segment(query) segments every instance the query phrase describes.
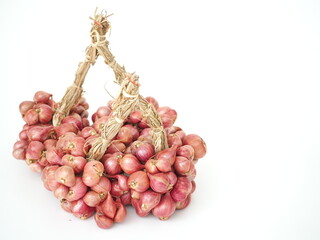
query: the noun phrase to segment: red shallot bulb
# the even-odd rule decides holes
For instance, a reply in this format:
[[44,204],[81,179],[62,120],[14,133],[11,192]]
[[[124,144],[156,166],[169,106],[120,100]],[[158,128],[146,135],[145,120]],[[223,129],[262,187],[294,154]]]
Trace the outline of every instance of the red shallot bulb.
[[99,193],[100,197],[103,198],[104,198],[111,189],[111,184],[110,180],[106,177],[102,176],[97,184],[91,187],[91,191],[92,190],[98,193]]
[[102,106],[98,108],[96,112],[98,118],[100,118],[104,116],[109,116],[112,110],[109,106]]
[[104,166],[105,170],[107,174],[112,175],[118,174],[122,172],[122,169],[119,163],[120,160],[123,156],[123,154],[119,152],[115,152],[117,153],[113,153],[110,157],[108,157],[104,160],[104,156],[101,160],[102,161],[104,161]]
[[167,220],[175,211],[175,203],[171,196],[169,192],[168,192],[163,196],[162,197],[160,203],[155,207],[152,210],[153,215],[157,217],[161,220]]
[[72,213],[72,209],[74,205],[75,205],[77,201],[70,202],[64,199],[63,199],[59,202],[61,202],[61,207],[67,212]]
[[21,140],[27,141],[28,140],[27,131],[28,130],[22,130],[19,134],[20,141]]
[[37,91],[39,92],[36,92],[33,99],[35,103],[45,103],[45,104],[49,103],[49,101],[52,96],[52,94],[42,91]]
[[125,154],[121,159],[120,157],[119,163],[123,171],[128,174],[131,174],[135,172],[144,168],[144,167],[134,155],[130,154]]
[[36,141],[31,141],[28,146],[28,147],[26,151],[26,158],[28,162],[32,163],[38,160],[42,157],[42,154],[44,150],[44,146],[42,142]]
[[112,219],[113,219],[116,213],[117,209],[117,207],[110,193],[108,193],[107,196],[107,198],[102,202],[100,206],[101,206],[102,211],[105,215],[106,216]]
[[85,139],[86,139],[91,136],[95,136],[98,135],[96,131],[93,127],[84,127],[79,134],[79,136],[84,138]]
[[[73,116],[69,116],[65,117],[62,121],[62,123],[68,123],[73,124],[80,130],[82,130],[83,126],[81,117],[77,114],[78,115],[73,114]],[[79,116],[78,118],[75,116]]]
[[99,205],[104,198],[106,197],[105,195],[103,196],[98,193],[94,191],[91,191],[87,192],[83,198],[83,200],[87,205],[91,207],[95,207]]
[[133,141],[137,140],[140,134],[137,128],[132,125],[128,124],[127,124],[122,127],[129,129],[130,133],[131,132],[132,137],[132,141]]
[[167,176],[169,180],[169,182],[172,187],[176,184],[177,180],[177,175],[173,172],[172,171],[165,173]]
[[75,173],[81,173],[83,171],[85,164],[86,166],[87,160],[83,157],[79,156],[75,156],[68,154],[67,154],[63,156],[61,160],[62,164],[68,166],[72,167]]
[[113,220],[115,221],[113,222],[122,222],[125,218],[127,214],[127,212],[125,206],[121,203],[120,199],[117,199],[117,201],[115,203],[117,210]]
[[146,191],[149,187],[150,186],[149,181],[149,179],[146,172],[142,171],[136,171],[129,176],[128,180],[128,184],[130,188],[138,192],[142,192]]
[[191,200],[191,194],[189,194],[186,199],[180,202],[176,202],[175,205],[177,210],[181,210],[185,208],[190,204]]
[[189,175],[192,171],[194,169],[194,165],[193,162],[186,158],[181,156],[177,156],[174,163],[174,167],[176,172],[181,175]]
[[21,103],[20,102],[19,109],[19,110],[23,117],[25,115],[28,110],[32,109],[35,104],[33,101],[25,101]]
[[131,203],[131,194],[128,190],[128,192],[123,194],[120,198],[123,205],[130,205]]
[[46,154],[46,158],[49,163],[53,165],[59,164],[57,165],[63,165],[62,162],[62,158],[64,155],[63,151],[62,150],[55,147],[54,147],[47,149]]
[[75,185],[69,188],[68,195],[67,193],[66,200],[70,201],[74,201],[79,199],[83,197],[86,194],[87,190],[87,186],[83,183],[82,178],[77,176],[76,179]]
[[178,146],[173,146],[167,149],[165,149],[157,153],[156,157],[158,160],[162,160],[165,159],[169,161],[172,166],[175,160],[177,147]]
[[26,134],[27,134],[29,140],[32,141],[38,141],[43,142],[49,138],[52,133],[53,129],[53,127],[51,126],[40,126],[34,125],[36,126],[32,126],[26,130]]
[[60,183],[56,181],[55,177],[55,173],[59,166],[53,166],[48,166],[43,169],[42,173],[41,178],[46,189],[50,191],[54,191],[61,185]]
[[66,134],[67,133],[71,132],[76,133],[78,133],[79,130],[76,125],[75,125],[71,123],[64,123],[58,126],[54,127],[54,130],[58,138]]
[[190,180],[186,177],[178,177],[178,179],[171,192],[170,192],[172,197],[174,201],[179,202],[180,202],[186,199],[189,194],[191,193],[192,189],[192,184]]
[[154,150],[154,146],[151,144],[147,142],[142,142],[142,143],[137,146],[136,145],[135,154],[136,156],[140,161],[145,162],[153,156],[155,152]]
[[104,167],[102,163],[98,161],[94,160],[90,161],[85,165],[82,177],[83,182],[89,187],[91,187],[99,183],[101,176],[103,175]]
[[98,210],[94,216],[95,221],[98,227],[103,229],[107,229],[112,227],[113,223],[113,220],[107,217],[101,212],[98,212]]
[[132,206],[134,207],[136,212],[138,216],[143,217],[149,215],[150,211],[145,211],[141,209],[141,207],[140,203],[138,199],[134,199],[134,197],[131,201]]
[[60,202],[61,200],[61,202],[65,200],[67,195],[69,191],[69,188],[66,186],[62,184],[59,184],[59,188],[58,186],[54,191],[54,195]]
[[176,151],[177,156],[181,156],[186,158],[192,161],[193,161],[194,157],[194,150],[192,146],[188,145],[184,145],[182,146],[177,148],[177,153]]
[[29,143],[26,141],[21,140],[19,141],[18,141],[14,144],[13,149],[13,153],[12,153],[15,158],[20,160],[24,160],[26,157],[26,150],[28,147]]
[[123,152],[126,150],[126,145],[124,143],[117,141],[113,141],[109,147],[108,148],[106,152],[106,153],[110,153]]
[[136,112],[132,112],[129,116],[129,122],[135,124],[135,123],[139,123],[142,119],[142,113],[139,111],[134,111]]
[[153,191],[152,190],[148,190],[140,194],[139,204],[142,211],[149,212],[156,206],[157,206],[161,199],[161,194]]
[[94,129],[99,133],[101,133],[107,124],[110,117],[108,116],[104,116],[100,118],[95,121],[93,125]]
[[44,167],[38,162],[34,162],[34,163],[29,164],[30,169],[35,172],[37,173],[41,173]]
[[71,187],[75,185],[76,183],[76,178],[74,172],[72,168],[68,166],[60,166],[55,172],[55,177],[56,181],[65,185],[69,187]]
[[182,146],[182,141],[180,137],[178,135],[174,134],[171,134],[167,136],[168,142],[169,147],[175,146],[179,147]]
[[84,220],[90,217],[94,214],[96,208],[90,207],[82,200],[84,199],[78,199],[80,200],[75,201],[74,206],[73,204],[72,211],[73,215],[81,219],[82,220]]
[[147,102],[148,101],[151,105],[152,104],[156,110],[159,108],[159,104],[158,101],[153,97],[149,96],[145,98]]
[[167,175],[163,173],[158,173],[153,175],[151,174],[148,175],[148,176],[150,180],[150,187],[156,192],[161,193],[165,193],[173,187],[173,185],[171,185],[169,179]]
[[[153,159],[149,159],[145,164],[145,168],[148,173],[152,174],[159,173],[159,171],[156,165],[158,161],[158,160]],[[171,163],[170,165],[169,161],[167,161],[169,164],[171,170]]]
[[117,135],[116,134],[116,139],[125,144],[131,143],[133,139],[132,131],[128,128],[124,126],[122,127],[121,127]]
[[206,145],[203,139],[197,135],[195,134],[189,134],[183,138],[183,144],[185,145],[189,145],[193,147],[194,151],[194,158],[197,159],[204,157],[206,153]]

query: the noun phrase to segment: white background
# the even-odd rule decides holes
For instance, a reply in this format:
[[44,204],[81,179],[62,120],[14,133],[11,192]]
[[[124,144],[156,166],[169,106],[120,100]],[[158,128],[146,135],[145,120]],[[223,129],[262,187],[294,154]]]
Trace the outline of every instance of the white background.
[[[0,86],[1,96],[0,211],[0,239],[197,239],[201,236],[205,239],[320,239],[320,7],[320,0],[216,1],[70,1],[0,0]],[[91,22],[88,17],[92,16],[96,6],[115,14],[110,19],[112,27],[110,47],[118,62],[125,65],[128,71],[135,71],[140,76],[141,92],[144,96],[152,95],[157,98],[161,105],[168,105],[178,111],[177,124],[188,133],[196,133],[203,137],[207,144],[209,154],[197,164],[197,188],[191,204],[187,209],[177,212],[169,221],[160,221],[152,216],[140,218],[130,208],[125,222],[114,225],[109,231],[97,228],[93,219],[82,221],[63,211],[51,192],[44,189],[39,175],[30,171],[25,163],[14,159],[11,154],[13,145],[23,124],[18,111],[20,101],[31,99],[37,90],[45,90],[54,94],[54,99],[59,100],[72,82],[79,61],[83,60],[85,46],[90,45],[89,31]],[[91,113],[111,99],[104,88],[108,88],[116,96],[112,73],[100,58],[89,72],[84,86]]]

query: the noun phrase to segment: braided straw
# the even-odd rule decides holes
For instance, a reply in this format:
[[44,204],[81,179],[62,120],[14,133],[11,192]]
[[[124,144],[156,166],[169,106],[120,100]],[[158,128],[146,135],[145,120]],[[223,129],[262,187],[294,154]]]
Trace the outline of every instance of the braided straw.
[[119,65],[110,51],[108,45],[109,43],[106,39],[105,35],[110,28],[110,24],[107,19],[108,16],[101,14],[97,14],[95,10],[95,18],[91,18],[94,22],[91,31],[92,44],[86,49],[86,62],[80,63],[74,83],[67,91],[60,103],[53,120],[55,126],[61,123],[62,119],[67,116],[72,106],[78,102],[82,93],[82,86],[85,77],[91,65],[93,65],[100,54],[104,59],[106,64],[114,71],[116,83],[120,85],[120,91],[112,106],[112,111],[109,119],[102,130],[100,137],[88,141],[86,145],[91,146],[86,159],[93,160],[100,160],[103,155],[112,142],[130,113],[138,109],[142,112],[143,116],[148,119],[148,124],[152,129],[152,138],[156,152],[158,152],[168,147],[166,135],[161,119],[158,115],[156,110],[153,105],[146,101],[139,93],[139,78],[136,74],[126,72],[124,67]]

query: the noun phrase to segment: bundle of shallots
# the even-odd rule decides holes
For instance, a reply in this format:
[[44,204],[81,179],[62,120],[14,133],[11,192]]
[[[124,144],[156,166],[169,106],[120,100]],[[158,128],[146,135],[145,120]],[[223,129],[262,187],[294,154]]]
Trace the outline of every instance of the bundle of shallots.
[[[41,178],[46,189],[53,192],[54,196],[59,200],[62,208],[66,211],[81,219],[86,219],[93,215],[97,225],[101,228],[110,228],[114,222],[122,222],[126,215],[126,206],[133,206],[138,216],[146,216],[151,213],[162,220],[166,220],[177,210],[184,209],[190,204],[191,194],[195,191],[196,185],[194,180],[196,176],[195,163],[206,154],[206,146],[203,140],[196,134],[187,134],[180,128],[173,125],[177,117],[177,112],[169,107],[165,106],[160,107],[156,99],[152,97],[145,98],[139,95],[139,83],[137,75],[126,72],[124,67],[119,65],[110,51],[105,36],[110,27],[107,16],[103,13],[94,15],[91,33],[92,44],[87,48],[85,61],[80,63],[72,86],[68,88],[64,96],[60,102],[55,102],[49,93],[42,91],[36,92],[32,101],[25,101],[20,104],[19,109],[25,124],[19,134],[19,139],[13,146],[13,156],[17,159],[24,160],[32,170],[41,174]],[[92,125],[88,119],[88,104],[82,95],[83,91],[82,85],[90,66],[94,64],[98,56],[102,56],[106,64],[115,72],[115,80],[120,86],[120,91],[118,97],[99,108],[92,116]]]

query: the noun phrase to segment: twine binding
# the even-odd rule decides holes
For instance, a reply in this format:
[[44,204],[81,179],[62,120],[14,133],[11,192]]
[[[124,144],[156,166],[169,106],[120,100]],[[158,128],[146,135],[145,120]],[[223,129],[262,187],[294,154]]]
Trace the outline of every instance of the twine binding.
[[80,63],[78,67],[73,85],[68,88],[57,109],[53,117],[53,126],[60,125],[64,117],[68,116],[70,110],[79,100],[83,92],[82,86],[86,75],[91,65],[93,66],[98,56],[102,56],[106,64],[114,71],[115,77],[115,82],[120,85],[120,90],[118,95],[115,99],[112,108],[111,116],[101,132],[101,136],[85,144],[92,146],[87,154],[87,160],[100,160],[109,146],[111,145],[112,141],[123,125],[125,119],[127,119],[130,113],[138,109],[148,121],[148,125],[152,128],[152,140],[154,144],[156,153],[168,147],[166,135],[165,131],[162,125],[162,121],[153,105],[146,101],[139,93],[139,77],[134,73],[130,73],[126,72],[124,66],[119,65],[110,51],[108,45],[109,43],[106,39],[105,35],[111,27],[107,18],[112,15],[106,15],[106,13],[97,14],[97,8],[93,18],[89,17],[93,22],[90,34],[92,41],[91,45],[87,47],[85,61]]

